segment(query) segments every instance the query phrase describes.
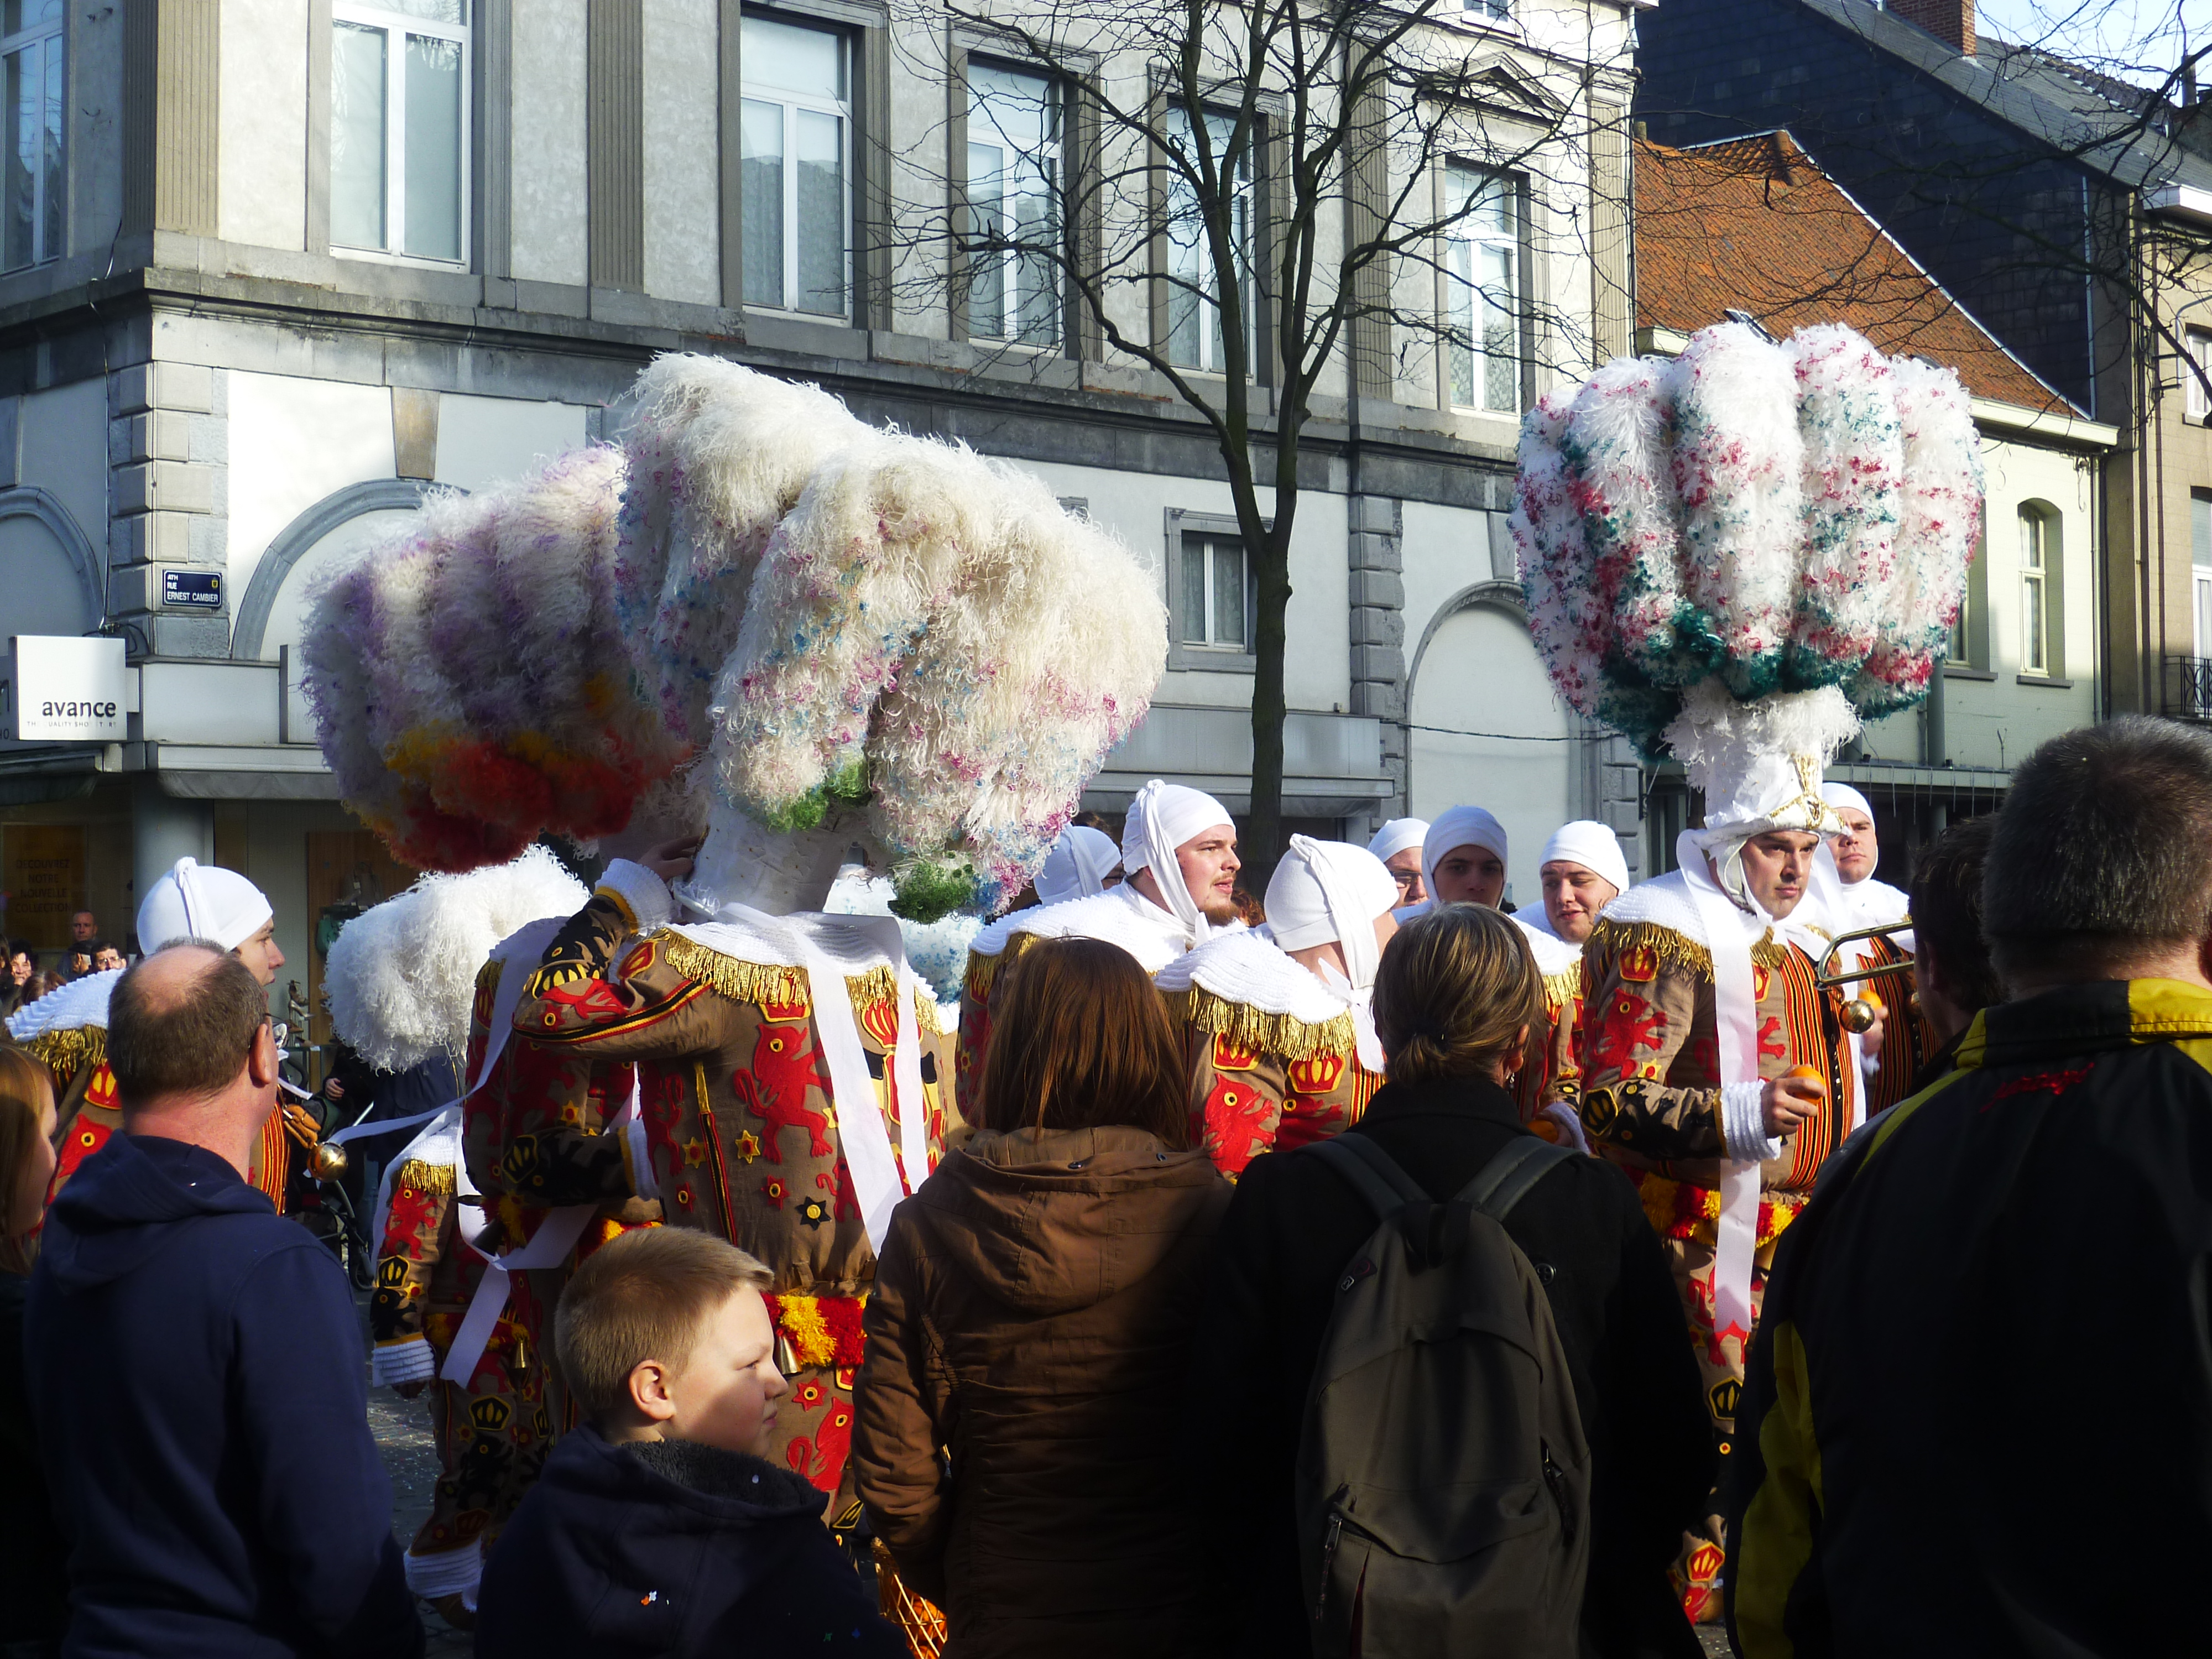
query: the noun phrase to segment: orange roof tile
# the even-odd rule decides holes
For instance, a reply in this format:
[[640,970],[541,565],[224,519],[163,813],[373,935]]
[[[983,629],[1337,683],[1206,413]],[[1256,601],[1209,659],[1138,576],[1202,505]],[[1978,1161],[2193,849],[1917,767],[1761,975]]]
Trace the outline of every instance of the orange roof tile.
[[1636,146],[1635,220],[1638,325],[1687,333],[1722,321],[1729,308],[1747,313],[1778,337],[1816,322],[1845,322],[1891,356],[1914,355],[1955,369],[1973,395],[2031,410],[2072,414],[2071,407],[2009,354],[1835,184],[1785,131],[1683,150],[1641,141]]

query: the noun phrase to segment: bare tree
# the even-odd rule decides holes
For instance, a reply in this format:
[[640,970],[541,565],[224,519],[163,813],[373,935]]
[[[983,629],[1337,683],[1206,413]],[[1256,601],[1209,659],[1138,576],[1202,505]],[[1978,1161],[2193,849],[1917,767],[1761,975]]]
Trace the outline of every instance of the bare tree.
[[[1626,71],[1627,31],[1612,7],[1592,7],[1577,49],[1525,52],[1498,33],[1460,26],[1465,0],[1242,0],[904,1],[894,13],[915,75],[950,82],[954,112],[939,133],[902,147],[902,198],[893,234],[896,304],[947,309],[955,335],[1002,355],[1043,346],[1150,371],[1202,419],[1219,453],[1251,570],[1253,768],[1247,862],[1268,870],[1280,849],[1286,612],[1308,428],[1425,378],[1437,404],[1436,374],[1508,379],[1515,413],[1540,364],[1586,372],[1593,355],[1588,308],[1534,301],[1517,272],[1492,273],[1471,252],[1470,230],[1525,214],[1522,242],[1587,239],[1590,86]],[[1446,161],[1466,161],[1492,185],[1452,189]]]

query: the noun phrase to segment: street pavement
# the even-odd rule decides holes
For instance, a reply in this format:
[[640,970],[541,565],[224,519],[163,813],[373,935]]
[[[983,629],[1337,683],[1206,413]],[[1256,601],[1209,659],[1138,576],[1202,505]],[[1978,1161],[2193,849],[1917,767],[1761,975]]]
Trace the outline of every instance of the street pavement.
[[[388,1389],[370,1389],[367,1419],[394,1491],[394,1531],[404,1550],[431,1510],[434,1483],[439,1472],[434,1445],[429,1431],[428,1410],[422,1401],[402,1401]],[[451,1626],[426,1604],[418,1603],[427,1635],[426,1659],[468,1659],[473,1652],[472,1637]]]

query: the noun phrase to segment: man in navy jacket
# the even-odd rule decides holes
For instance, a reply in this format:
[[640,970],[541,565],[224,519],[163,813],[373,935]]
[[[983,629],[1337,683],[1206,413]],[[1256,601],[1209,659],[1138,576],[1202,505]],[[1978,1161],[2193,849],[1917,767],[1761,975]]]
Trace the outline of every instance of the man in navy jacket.
[[268,1659],[298,1654],[407,1659],[424,1644],[392,1528],[392,1491],[365,1424],[365,1378],[356,1316],[342,1271],[331,1255],[246,1181],[253,1141],[273,1107],[278,1065],[260,983],[236,958],[204,944],[179,944],[149,956],[118,981],[111,1000],[106,1055],[118,1088],[125,1129],[84,1164],[50,1212],[28,1300],[25,1338],[32,1404],[70,1563],[71,1615],[63,1655]]

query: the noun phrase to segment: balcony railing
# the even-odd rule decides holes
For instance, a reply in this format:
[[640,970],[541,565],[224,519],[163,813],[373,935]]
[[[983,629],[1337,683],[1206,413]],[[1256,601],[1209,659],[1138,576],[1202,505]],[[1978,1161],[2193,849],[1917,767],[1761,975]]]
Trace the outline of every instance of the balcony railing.
[[2172,718],[2212,723],[2212,658],[2169,655],[2164,659],[2163,713]]

